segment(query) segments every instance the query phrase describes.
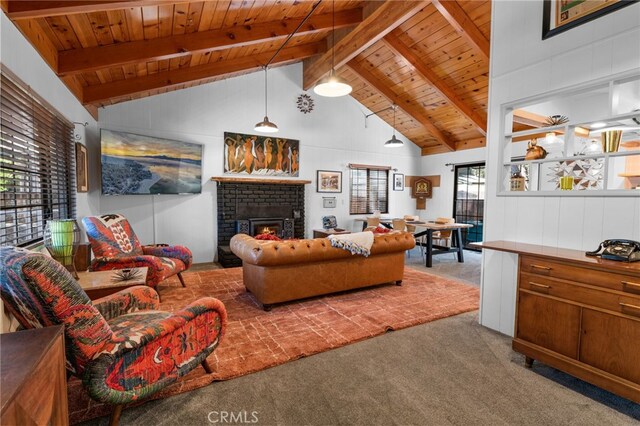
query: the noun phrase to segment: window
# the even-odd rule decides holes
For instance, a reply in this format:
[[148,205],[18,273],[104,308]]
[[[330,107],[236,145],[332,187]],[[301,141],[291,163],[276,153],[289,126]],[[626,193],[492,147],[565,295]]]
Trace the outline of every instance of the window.
[[45,222],[49,219],[70,218],[75,217],[74,154],[72,133],[73,125],[31,91],[28,87],[3,67],[0,73],[1,82],[0,123],[0,245],[24,246],[42,240]]
[[350,176],[350,214],[370,214],[377,210],[383,213],[388,213],[388,189],[389,167],[357,165],[351,165]]

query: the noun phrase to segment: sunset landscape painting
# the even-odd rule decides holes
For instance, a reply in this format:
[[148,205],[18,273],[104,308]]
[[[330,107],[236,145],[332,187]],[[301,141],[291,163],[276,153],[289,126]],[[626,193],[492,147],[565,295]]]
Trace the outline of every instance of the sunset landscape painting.
[[148,194],[192,194],[201,192],[202,178],[202,145],[123,132],[101,129],[102,194],[107,195]]

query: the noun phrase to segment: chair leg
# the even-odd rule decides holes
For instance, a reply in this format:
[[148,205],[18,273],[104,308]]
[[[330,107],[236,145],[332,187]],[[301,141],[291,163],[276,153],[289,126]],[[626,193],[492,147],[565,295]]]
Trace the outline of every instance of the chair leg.
[[212,368],[211,368],[206,359],[201,363],[201,364],[203,368],[207,374],[212,374],[213,372]]
[[177,275],[181,283],[183,288],[186,288],[186,285],[183,278],[181,273],[178,273]]
[[114,405],[109,419],[109,426],[118,426],[120,418],[124,406],[125,405],[122,404],[118,405]]

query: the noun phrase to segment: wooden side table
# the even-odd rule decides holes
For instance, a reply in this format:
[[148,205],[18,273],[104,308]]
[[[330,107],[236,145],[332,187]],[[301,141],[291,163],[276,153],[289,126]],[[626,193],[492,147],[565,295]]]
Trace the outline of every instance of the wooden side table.
[[0,374],[1,400],[0,423],[4,425],[50,424],[55,425],[69,425],[65,362],[64,325],[0,334]]
[[137,268],[128,268],[133,271],[136,270],[140,272],[136,278],[125,281],[114,281],[116,273],[122,271],[121,269],[91,272],[78,272],[78,281],[83,290],[84,290],[91,300],[95,300],[104,297],[133,286],[141,285],[145,285],[148,269],[148,267],[141,267]]
[[313,238],[325,238],[331,235],[349,234],[351,233],[350,231],[338,228],[334,228],[336,229],[314,229],[313,232]]

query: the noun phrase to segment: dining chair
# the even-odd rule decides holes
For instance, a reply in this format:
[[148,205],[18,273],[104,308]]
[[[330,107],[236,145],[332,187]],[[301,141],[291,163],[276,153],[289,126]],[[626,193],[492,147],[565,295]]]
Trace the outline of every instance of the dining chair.
[[[403,221],[405,224],[405,228],[407,232],[413,233],[416,242],[416,246],[419,248],[421,256],[424,258],[425,254],[425,250],[424,243],[426,243],[426,235],[421,236],[416,238],[415,236],[416,232],[416,226],[405,223],[409,221],[416,221],[420,220],[419,216],[413,215],[406,215],[403,217]],[[407,256],[410,257],[410,251],[407,251]],[[394,227],[395,229],[395,224]]]
[[[438,244],[445,243],[441,245],[443,245],[447,247],[451,247],[452,241],[452,230],[440,230],[442,231],[437,231],[433,233],[432,239],[435,243],[437,240]],[[435,219],[435,223],[440,224],[448,224],[455,223],[455,218],[450,218],[440,217]],[[452,253],[456,256],[455,252]]]
[[406,223],[404,219],[393,219],[392,222],[392,226],[394,230],[401,231],[405,231],[406,225]]
[[375,227],[379,225],[380,223],[380,218],[378,217],[367,217],[366,219],[367,227]]

